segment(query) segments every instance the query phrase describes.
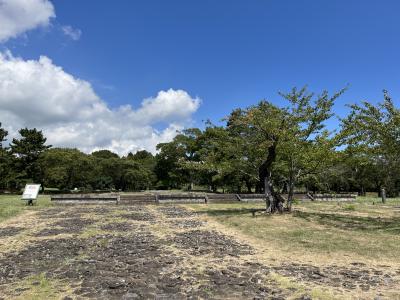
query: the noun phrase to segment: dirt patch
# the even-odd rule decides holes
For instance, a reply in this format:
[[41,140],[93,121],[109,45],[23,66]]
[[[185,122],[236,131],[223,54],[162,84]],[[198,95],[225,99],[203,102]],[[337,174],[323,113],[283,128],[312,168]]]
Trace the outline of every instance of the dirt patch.
[[287,276],[294,277],[303,281],[318,283],[335,287],[341,287],[350,290],[358,288],[364,291],[369,291],[371,288],[374,289],[385,286],[395,286],[399,283],[395,273],[386,272],[372,268],[368,268],[362,263],[352,263],[350,267],[341,267],[336,265],[332,265],[324,267],[318,267],[306,264],[302,264],[292,263],[273,268],[273,270],[282,275]]
[[[162,246],[167,242],[158,239],[147,231],[127,236],[94,238],[89,244],[96,245],[105,245],[100,248],[95,247],[91,249],[90,259],[81,260],[74,264],[74,279],[83,278],[82,285],[74,294],[85,297],[126,298],[153,299],[178,299],[219,297],[238,295],[247,295],[252,298],[264,296],[272,292],[263,286],[261,279],[255,279],[254,273],[259,271],[241,266],[235,270],[210,270],[206,273],[199,273],[194,270],[183,267],[182,263],[186,258],[177,256],[167,250]],[[102,238],[108,239],[103,243]],[[264,275],[260,272],[259,278]],[[275,289],[274,293],[280,290]],[[276,299],[285,299],[281,297]]]
[[254,250],[250,246],[238,243],[238,242],[226,236],[214,231],[194,230],[195,231],[190,231],[176,234],[173,238],[173,241],[178,248],[184,249],[188,251],[190,255],[208,255],[208,254],[219,257],[229,256],[233,256],[237,257],[241,255],[245,255],[252,254]]
[[13,282],[17,282],[27,277],[35,274],[46,273],[50,274],[55,272],[66,260],[78,256],[80,252],[84,247],[84,244],[80,241],[76,239],[58,239],[56,240],[47,240],[44,242],[36,242],[25,249],[17,253],[10,253],[0,260],[0,284],[3,284]]
[[[68,290],[70,298],[119,299],[256,299],[285,299],[295,294],[301,299],[302,295],[308,291],[306,287],[300,291],[295,287],[286,287],[275,280],[272,273],[291,278],[304,284],[311,283],[315,286],[331,287],[336,290],[378,290],[384,286],[395,287],[400,283],[396,279],[399,274],[373,269],[361,263],[357,263],[344,267],[334,265],[319,267],[308,264],[283,264],[274,267],[247,261],[256,261],[253,248],[215,230],[204,230],[210,227],[193,213],[181,207],[168,206],[162,207],[110,207],[102,208],[85,206],[83,211],[80,207],[59,211],[53,208],[42,212],[26,226],[45,225],[49,223],[48,216],[56,215],[58,219],[34,235],[43,238],[39,240],[30,238],[25,245],[23,250],[6,252],[0,259],[0,294],[5,294],[5,286],[17,287],[19,282],[36,275],[43,274],[49,279],[68,283],[72,290]],[[91,233],[87,235],[57,236],[62,233],[79,233],[87,229]],[[94,215],[104,214],[104,222]],[[12,227],[5,227],[13,231]]]
[[69,210],[73,210],[75,212],[82,214],[88,214],[101,215],[105,215],[113,211],[115,208],[111,206],[102,206],[84,205],[86,206],[70,207]]
[[[31,245],[19,253],[9,255],[0,262],[0,284],[15,282],[22,280],[34,274],[45,273],[47,277],[81,283],[76,289],[74,294],[81,297],[114,299],[129,298],[149,299],[220,298],[236,296],[240,298],[262,298],[268,295],[278,295],[283,292],[279,289],[265,286],[264,277],[266,273],[264,268],[238,264],[238,267],[219,270],[214,267],[208,268],[206,273],[197,272],[195,268],[184,268],[181,263],[189,258],[179,257],[164,249],[165,241],[158,239],[149,232],[145,231],[126,236],[103,235],[85,239],[67,239],[49,240]],[[285,299],[283,294],[277,299]]]
[[[137,230],[139,228],[136,226],[132,226],[134,225],[129,223],[123,222],[116,222],[112,223],[109,223],[101,225],[100,228],[102,230],[110,231],[123,232],[128,232],[133,230]],[[141,227],[142,228],[145,226]]]
[[193,212],[188,210],[181,207],[171,206],[162,206],[164,207],[159,207],[157,210],[163,214],[168,218],[188,218],[196,216],[196,213]]
[[202,227],[206,225],[206,222],[204,222],[196,220],[184,219],[180,219],[182,220],[176,220],[168,222],[174,227],[183,229],[190,228],[198,228]]
[[11,226],[4,228],[0,228],[0,237],[8,237],[16,235],[24,230],[24,228],[18,227],[12,227]]
[[120,210],[126,212],[134,212],[149,213],[149,209],[145,206],[138,205],[124,206],[119,205]]
[[90,219],[86,219],[79,217],[75,217],[73,218],[69,218],[63,219],[52,224],[51,226],[60,227],[66,231],[63,233],[79,233],[81,232],[90,225],[94,223],[95,223],[95,221]]
[[71,233],[71,230],[68,228],[46,228],[42,230],[31,235],[35,237],[39,237],[56,236],[62,234],[66,234]]
[[181,259],[175,257],[170,253],[162,249],[162,245],[150,232],[141,232],[134,235],[124,236],[114,236],[110,235],[101,237],[94,237],[88,243],[95,246],[91,248],[89,259],[82,260],[75,262],[73,266],[69,266],[74,269],[73,274],[77,279],[82,277],[82,283],[81,288],[74,292],[78,295],[86,297],[97,297],[100,295],[108,298],[113,297],[117,298],[135,293],[139,298],[154,298],[158,294],[166,293],[170,295],[178,293],[183,282],[178,282],[181,284],[172,286],[163,283],[161,271],[167,274],[169,278],[173,278],[173,266],[178,265]]
[[61,217],[62,213],[65,212],[65,209],[61,207],[54,207],[56,208],[51,208],[41,211],[40,210],[37,214],[38,217],[44,218],[42,219],[51,218],[56,218]]
[[206,271],[207,279],[203,286],[207,290],[211,291],[211,295],[213,295],[216,287],[223,287],[219,289],[224,292],[224,296],[231,299],[273,299],[277,300],[282,299],[286,299],[289,293],[278,288],[274,282],[268,280],[266,276],[269,274],[269,270],[265,266],[255,263],[247,263],[242,265],[232,266],[227,268],[217,269],[213,268]]
[[[162,222],[146,210],[133,210],[131,213],[111,211],[113,217],[122,217],[135,220],[139,223],[119,222],[98,225],[101,229],[114,232],[109,234],[99,233],[92,237],[57,238],[31,242],[23,251],[11,252],[0,260],[0,286],[4,284],[15,284],[33,275],[44,273],[46,277],[58,280],[66,280],[70,285],[75,287],[74,296],[92,298],[119,299],[171,299],[224,298],[228,297],[247,298],[269,298],[273,295],[281,295],[275,299],[284,299],[282,291],[278,288],[267,287],[265,283],[266,269],[260,266],[249,266],[237,260],[235,268],[220,268],[214,265],[205,266],[206,273],[190,262],[192,255],[178,255],[167,249],[177,246],[175,240],[159,238],[151,233],[150,222]],[[194,231],[184,235],[177,235],[176,240],[182,248],[189,249],[191,254],[210,253],[224,257],[229,254],[238,257],[244,253],[249,253],[249,248],[215,232]],[[71,233],[79,232],[95,222],[79,214],[72,218],[61,218],[50,227],[35,234],[44,237],[66,232]],[[188,228],[203,225],[199,220],[182,220],[183,227]],[[182,209],[172,209],[173,215],[193,215]],[[60,213],[55,210],[39,216],[46,220],[49,215]],[[67,211],[67,215],[73,215],[73,211]],[[197,243],[203,244],[200,248],[196,248]],[[86,208],[86,213],[93,213]],[[180,226],[174,221],[172,225]]]
[[155,223],[156,221],[155,216],[148,212],[139,213],[141,212],[132,212],[128,214],[127,213],[121,214],[120,217],[128,220],[139,221],[144,221],[152,223]]

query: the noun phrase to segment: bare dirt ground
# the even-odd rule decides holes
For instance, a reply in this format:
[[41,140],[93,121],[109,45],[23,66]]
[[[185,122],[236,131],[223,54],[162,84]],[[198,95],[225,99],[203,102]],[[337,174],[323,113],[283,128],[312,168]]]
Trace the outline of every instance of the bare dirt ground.
[[[0,223],[0,299],[30,299],[34,298],[77,299],[93,298],[100,299],[309,299],[335,299],[352,298],[351,290],[365,291],[360,299],[385,299],[384,290],[400,288],[400,270],[375,269],[360,263],[354,263],[344,267],[334,265],[319,267],[311,264],[283,263],[271,265],[259,261],[257,248],[211,226],[194,212],[179,206],[60,206],[27,213]],[[308,283],[323,287],[319,290],[306,287]]]

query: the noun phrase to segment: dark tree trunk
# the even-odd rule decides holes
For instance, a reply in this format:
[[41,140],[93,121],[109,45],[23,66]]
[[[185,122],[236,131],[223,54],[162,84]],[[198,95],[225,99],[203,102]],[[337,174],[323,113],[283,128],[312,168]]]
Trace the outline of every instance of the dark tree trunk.
[[268,156],[266,160],[262,164],[259,168],[259,174],[260,182],[263,182],[264,186],[264,191],[266,199],[266,212],[270,213],[283,212],[283,204],[284,200],[282,196],[277,192],[275,192],[273,187],[272,180],[272,175],[271,171],[272,169],[272,165],[276,158],[276,142],[268,148]]
[[366,192],[364,186],[361,186],[360,196],[366,196]]
[[263,184],[261,180],[259,181],[261,182],[257,182],[255,189],[255,193],[259,194],[263,192],[262,184]]
[[294,180],[292,179],[290,179],[288,186],[288,194],[287,207],[288,211],[291,211],[292,205],[294,194]]
[[247,192],[250,193],[252,192],[252,188],[251,190],[252,186],[250,180],[246,179],[245,181],[246,189],[247,187]]
[[386,193],[385,188],[382,188],[381,191],[381,195],[382,203],[386,203]]

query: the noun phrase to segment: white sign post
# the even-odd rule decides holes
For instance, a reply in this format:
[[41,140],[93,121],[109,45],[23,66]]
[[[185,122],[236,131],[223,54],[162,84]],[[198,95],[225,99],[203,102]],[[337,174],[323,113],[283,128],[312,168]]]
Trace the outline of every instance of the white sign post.
[[22,200],[26,200],[28,205],[33,205],[33,200],[35,200],[37,199],[41,184],[26,184],[22,197]]

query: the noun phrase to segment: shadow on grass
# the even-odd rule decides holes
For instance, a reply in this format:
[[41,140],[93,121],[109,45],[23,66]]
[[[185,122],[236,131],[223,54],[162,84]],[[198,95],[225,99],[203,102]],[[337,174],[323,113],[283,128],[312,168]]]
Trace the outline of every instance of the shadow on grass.
[[232,216],[247,215],[252,216],[252,211],[256,210],[260,211],[265,209],[253,208],[231,208],[229,209],[212,209],[203,211],[199,211],[196,213],[201,214],[205,214],[209,216],[215,216],[213,217],[224,216]]
[[343,215],[323,213],[311,212],[307,212],[295,211],[292,216],[296,217],[301,218],[305,220],[318,223],[322,225],[326,225],[342,229],[349,230],[369,231],[371,232],[378,231],[382,231],[393,234],[400,234],[400,217],[389,218],[391,219],[385,218],[365,217],[359,216]]

